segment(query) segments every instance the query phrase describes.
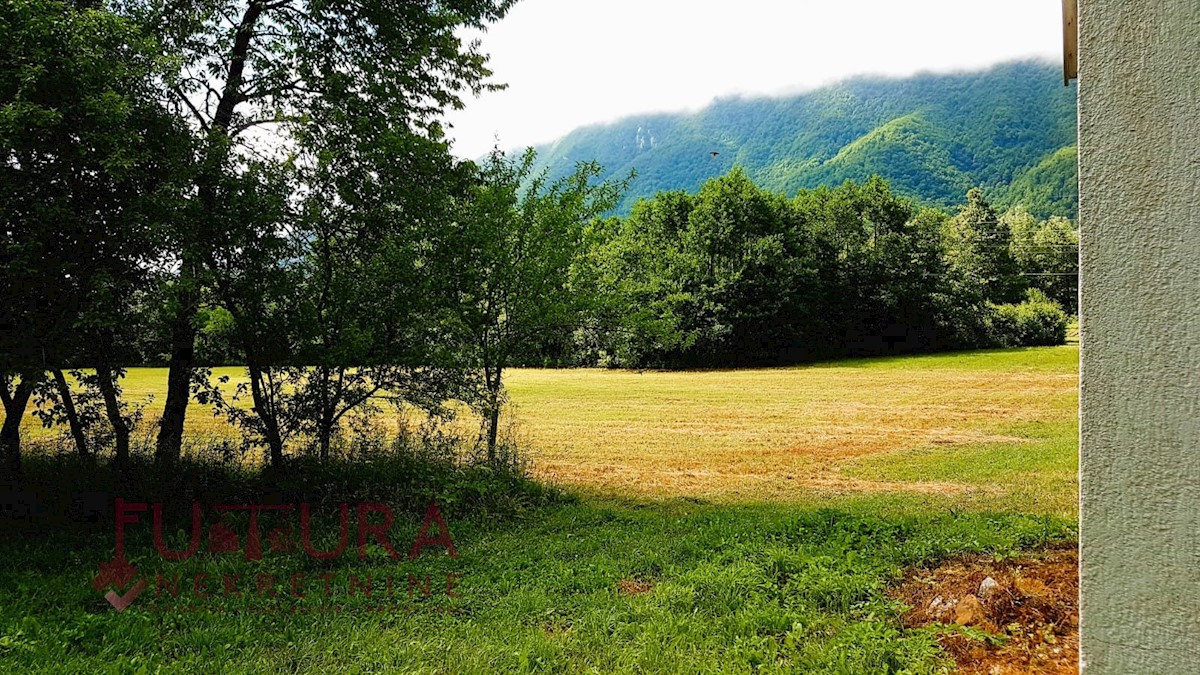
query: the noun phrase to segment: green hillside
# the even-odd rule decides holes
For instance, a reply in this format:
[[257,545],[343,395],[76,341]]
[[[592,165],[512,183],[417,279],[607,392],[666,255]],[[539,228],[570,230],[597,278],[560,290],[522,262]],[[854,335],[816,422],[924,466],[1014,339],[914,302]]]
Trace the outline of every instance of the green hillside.
[[708,178],[719,176],[738,164],[760,185],[789,195],[799,189],[863,179],[876,173],[888,179],[897,191],[943,207],[959,204],[970,186],[981,184],[1002,207],[1021,202],[1034,214],[1075,216],[1075,87],[1063,87],[1059,68],[1047,62],[1021,60],[970,73],[922,74],[907,78],[861,77],[786,98],[721,98],[697,113],[632,116],[614,123],[580,128],[554,143],[539,148],[540,164],[554,175],[566,174],[576,161],[598,160],[610,175],[621,176],[634,169],[638,174],[620,209],[627,212],[637,198],[672,189],[694,191]]
[[998,192],[999,201],[1009,204],[1020,203],[1032,214],[1040,218],[1046,218],[1052,215],[1067,215],[1074,217],[1077,207],[1078,194],[1077,183],[1077,154],[1075,144],[1063,148],[1048,156],[1019,177],[1005,190]]

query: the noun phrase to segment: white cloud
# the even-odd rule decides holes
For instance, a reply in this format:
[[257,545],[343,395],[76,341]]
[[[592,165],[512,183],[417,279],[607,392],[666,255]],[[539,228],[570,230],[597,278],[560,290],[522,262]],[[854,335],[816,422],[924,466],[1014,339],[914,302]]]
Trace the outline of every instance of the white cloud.
[[466,100],[466,109],[448,114],[456,153],[467,158],[486,154],[498,135],[501,146],[508,148],[550,141],[581,125],[605,121],[640,112],[699,109],[719,95],[781,93],[814,87],[857,74],[907,75],[922,70],[943,71],[978,68],[1004,60],[1032,56],[1057,57],[1061,52],[1061,6],[1059,0],[843,0],[839,2],[765,0],[520,0],[507,17],[480,36],[498,81],[508,83],[509,89]]

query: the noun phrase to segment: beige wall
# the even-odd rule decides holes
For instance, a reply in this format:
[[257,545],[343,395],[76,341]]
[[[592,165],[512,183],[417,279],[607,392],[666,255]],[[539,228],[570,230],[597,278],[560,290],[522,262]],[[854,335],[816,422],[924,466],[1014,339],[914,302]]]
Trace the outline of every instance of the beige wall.
[[1082,648],[1087,673],[1200,673],[1200,64],[1200,0],[1079,0],[1079,127],[1081,258],[1081,448]]

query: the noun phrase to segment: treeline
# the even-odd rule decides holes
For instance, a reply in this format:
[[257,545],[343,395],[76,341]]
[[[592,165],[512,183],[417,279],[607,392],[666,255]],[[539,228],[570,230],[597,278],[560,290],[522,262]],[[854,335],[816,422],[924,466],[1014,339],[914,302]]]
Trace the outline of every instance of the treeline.
[[[438,119],[462,94],[494,86],[478,45],[461,41],[457,29],[499,20],[511,1],[313,3],[302,0],[206,0],[181,6],[154,2],[73,3],[56,0],[15,0],[0,7],[0,223],[0,396],[5,410],[0,439],[6,481],[21,480],[21,420],[34,408],[47,424],[68,427],[76,452],[85,463],[104,451],[118,469],[129,466],[140,410],[122,395],[124,368],[160,358],[168,366],[152,450],[154,465],[168,468],[180,462],[190,402],[211,404],[241,430],[246,448],[263,448],[268,467],[282,468],[289,453],[329,459],[347,422],[388,405],[442,415],[449,401],[466,401],[488,422],[482,436],[487,462],[499,462],[497,432],[503,372],[516,345],[547,323],[571,320],[565,280],[587,221],[613,207],[620,186],[595,180],[599,169],[588,165],[552,185],[529,175],[532,158],[495,157],[480,164],[454,160]],[[247,380],[232,394],[210,376],[213,355],[245,365]]]
[[593,223],[587,259],[577,265],[572,283],[599,298],[587,330],[559,331],[555,338],[535,345],[524,356],[527,364],[644,367],[727,366],[800,361],[829,357],[1004,346],[1061,344],[1068,314],[1076,311],[1077,234],[1072,222],[1060,217],[1038,220],[1019,207],[999,216],[977,188],[968,192],[966,206],[953,216],[934,208],[920,208],[893,193],[882,179],[800,191],[792,200],[757,187],[739,168],[730,173],[707,182],[697,194],[665,192],[636,204],[628,218],[610,218]]

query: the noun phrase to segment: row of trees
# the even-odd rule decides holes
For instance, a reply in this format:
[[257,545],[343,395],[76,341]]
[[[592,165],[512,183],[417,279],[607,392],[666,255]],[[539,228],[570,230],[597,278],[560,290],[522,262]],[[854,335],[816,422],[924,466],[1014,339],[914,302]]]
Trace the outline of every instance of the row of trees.
[[1064,337],[1066,312],[1075,312],[1077,235],[1070,221],[1058,217],[1040,222],[1019,208],[998,216],[978,189],[969,191],[966,204],[955,217],[894,195],[883,179],[801,191],[791,199],[762,190],[738,170],[707,182],[696,195],[669,191],[637,204],[628,218],[612,218],[595,223],[586,263],[577,265],[573,283],[600,298],[587,324],[599,330],[562,332],[529,347],[528,363],[608,365],[627,367],[721,366],[940,349],[1059,343]]
[[[458,30],[500,19],[512,3],[506,0],[316,2],[312,0],[208,0],[163,4],[149,0],[110,4],[14,0],[0,9],[5,42],[0,47],[0,289],[0,392],[6,417],[0,435],[5,470],[11,478],[21,473],[20,423],[31,403],[51,404],[44,419],[69,425],[80,456],[94,457],[98,427],[114,450],[117,465],[129,463],[130,435],[138,413],[120,396],[123,367],[140,363],[146,353],[165,353],[168,373],[155,444],[155,463],[169,465],[179,460],[189,401],[215,402],[278,467],[290,440],[301,435],[323,457],[346,414],[386,401],[434,410],[451,398],[475,403],[492,423],[487,435],[494,448],[502,372],[514,343],[530,330],[531,318],[559,313],[556,279],[565,275],[586,222],[615,203],[618,185],[598,182],[594,165],[551,185],[528,176],[531,159],[495,155],[481,165],[453,159],[437,118],[445,108],[460,105],[459,95],[493,86],[478,44],[463,44]],[[232,405],[197,356],[198,332],[213,316],[223,317],[223,340],[247,369],[248,381],[237,391],[252,407]],[[83,391],[73,391],[64,372],[73,372]]]

